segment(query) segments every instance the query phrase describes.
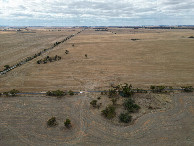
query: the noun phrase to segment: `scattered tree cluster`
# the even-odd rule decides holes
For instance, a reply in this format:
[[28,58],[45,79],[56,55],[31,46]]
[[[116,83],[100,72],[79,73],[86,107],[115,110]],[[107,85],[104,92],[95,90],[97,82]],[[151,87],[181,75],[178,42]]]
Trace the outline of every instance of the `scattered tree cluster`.
[[[51,117],[47,122],[47,126],[52,127],[56,126],[58,124],[56,118],[57,117]],[[64,126],[68,128],[72,127],[71,126],[71,120],[70,119],[66,119],[64,122]]]
[[49,62],[52,62],[61,60],[61,57],[56,55],[57,56],[53,57],[48,56],[43,59],[37,61],[37,64],[45,64]]

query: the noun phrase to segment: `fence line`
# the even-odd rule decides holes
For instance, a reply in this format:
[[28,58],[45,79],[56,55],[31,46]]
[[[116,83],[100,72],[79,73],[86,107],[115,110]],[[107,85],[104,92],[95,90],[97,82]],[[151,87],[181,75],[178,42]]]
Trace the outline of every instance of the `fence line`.
[[77,35],[86,29],[82,29],[82,30],[78,32],[75,34],[73,34],[67,37],[60,42],[56,42],[53,46],[47,49],[45,49],[36,54],[34,54],[34,55],[30,57],[26,57],[26,59],[25,59],[14,65],[13,65],[7,69],[4,70],[0,72],[0,75],[6,74],[8,72],[26,63],[34,59],[44,53],[50,50],[51,50],[60,44],[63,43],[73,37]]

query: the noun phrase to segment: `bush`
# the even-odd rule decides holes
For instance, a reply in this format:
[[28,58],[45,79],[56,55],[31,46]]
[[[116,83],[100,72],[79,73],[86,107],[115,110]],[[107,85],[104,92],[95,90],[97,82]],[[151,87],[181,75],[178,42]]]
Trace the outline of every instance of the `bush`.
[[97,105],[97,100],[93,100],[89,103],[94,107],[98,106]]
[[159,93],[163,92],[166,88],[165,86],[155,86],[151,85],[150,88],[151,89],[153,93]]
[[54,126],[58,125],[57,124],[56,119],[57,118],[53,117],[51,118],[47,121],[47,125],[51,127]]
[[70,119],[66,119],[66,121],[64,123],[65,127],[69,128],[71,126],[71,122]]
[[11,67],[8,65],[3,66],[5,67],[5,70],[9,69]]
[[71,90],[69,90],[68,94],[72,96],[74,95],[74,92]]
[[129,112],[133,112],[131,113],[136,112],[140,109],[140,106],[134,103],[136,102],[130,98],[128,99],[126,99],[123,104],[124,108]]
[[19,91],[15,89],[11,90],[9,92],[11,96],[16,96],[17,93],[19,93]]
[[49,96],[65,96],[66,95],[65,92],[58,90],[54,91],[50,91],[46,92],[46,95]]
[[120,122],[127,123],[131,122],[132,118],[131,114],[130,116],[129,113],[121,113],[119,117]]
[[111,105],[109,106],[107,106],[103,111],[102,109],[102,113],[106,118],[111,119],[115,117],[116,116],[115,107]]
[[193,92],[194,90],[194,88],[191,86],[184,86],[186,87],[181,87],[184,91],[185,92]]

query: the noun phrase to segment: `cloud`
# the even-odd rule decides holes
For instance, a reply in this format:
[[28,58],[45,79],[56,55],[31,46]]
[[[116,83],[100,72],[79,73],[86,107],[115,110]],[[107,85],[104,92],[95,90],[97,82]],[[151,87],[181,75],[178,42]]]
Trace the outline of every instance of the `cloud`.
[[194,19],[192,22],[191,20],[194,16],[194,0],[189,0],[185,1],[179,0],[135,0],[120,0],[122,1],[114,0],[72,0],[70,1],[64,0],[17,0],[0,0],[0,18],[6,22],[6,19],[13,20],[17,20],[25,19],[29,20],[29,23],[33,22],[34,19],[38,26],[42,22],[41,20],[47,21],[49,25],[53,21],[62,23],[63,22],[73,25],[86,24],[94,24],[109,25],[112,21],[112,25],[124,25],[124,23],[129,25],[138,24],[135,22],[138,22],[140,26],[146,24],[150,21],[145,22],[146,19],[152,20],[149,22],[153,22],[156,24],[164,23],[168,24],[169,20],[174,19],[174,23],[177,20],[181,21],[182,18],[183,23],[194,23]]

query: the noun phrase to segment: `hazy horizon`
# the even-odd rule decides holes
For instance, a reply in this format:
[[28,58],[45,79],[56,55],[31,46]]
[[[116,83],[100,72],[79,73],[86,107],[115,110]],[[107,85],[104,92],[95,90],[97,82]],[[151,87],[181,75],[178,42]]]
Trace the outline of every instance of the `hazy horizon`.
[[54,1],[46,0],[27,0],[0,0],[0,25],[13,26],[134,26],[151,25],[155,26],[162,25],[194,25],[194,0],[189,0],[185,1],[179,0],[135,0],[137,1],[129,0],[124,0],[120,1],[112,0],[73,0],[69,1],[63,0],[52,0]]

